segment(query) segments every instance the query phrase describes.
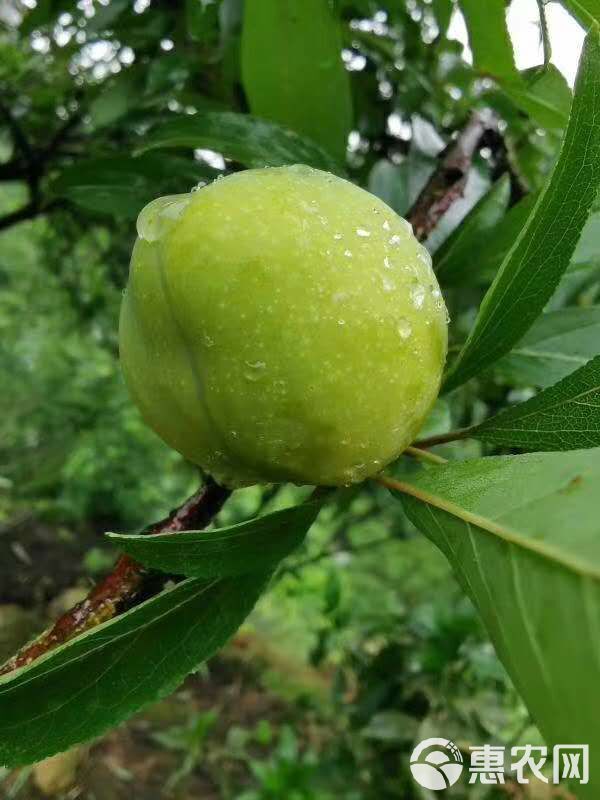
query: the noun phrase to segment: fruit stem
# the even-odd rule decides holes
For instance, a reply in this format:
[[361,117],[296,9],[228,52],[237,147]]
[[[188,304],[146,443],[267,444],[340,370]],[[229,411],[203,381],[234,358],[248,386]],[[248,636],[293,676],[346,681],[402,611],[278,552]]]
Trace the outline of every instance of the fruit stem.
[[404,454],[411,456],[416,459],[421,461],[439,465],[448,463],[446,459],[435,454],[431,453],[426,450],[413,446],[409,446],[404,450]]

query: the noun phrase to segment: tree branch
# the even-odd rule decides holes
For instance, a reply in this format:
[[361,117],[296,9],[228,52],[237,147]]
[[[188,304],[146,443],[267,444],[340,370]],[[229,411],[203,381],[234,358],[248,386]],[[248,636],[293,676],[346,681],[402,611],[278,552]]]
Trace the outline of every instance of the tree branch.
[[421,192],[407,218],[411,222],[415,235],[419,241],[424,241],[429,235],[446,212],[454,202],[463,196],[469,169],[481,138],[486,129],[494,126],[491,117],[485,118],[476,112],[454,142],[448,147],[441,163]]
[[[146,568],[128,556],[121,556],[110,573],[93,588],[86,599],[68,611],[48,630],[24,648],[0,668],[0,676],[30,663],[42,655],[101,623],[111,619],[160,590],[166,578]],[[145,534],[171,533],[204,528],[214,518],[230,495],[230,490],[224,488],[209,479],[202,488],[165,519],[147,528]]]

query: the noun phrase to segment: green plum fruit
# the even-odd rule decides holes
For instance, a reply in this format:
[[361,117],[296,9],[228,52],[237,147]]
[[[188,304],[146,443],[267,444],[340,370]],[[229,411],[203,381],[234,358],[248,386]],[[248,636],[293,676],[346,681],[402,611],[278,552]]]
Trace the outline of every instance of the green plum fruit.
[[427,252],[414,238],[410,225],[380,200],[350,182],[301,165],[241,171],[191,193],[159,198],[142,210],[120,320],[120,358],[128,387],[146,422],[163,440],[224,484],[233,487],[262,482],[291,482],[319,485],[346,485],[376,474],[407,447],[419,431],[438,394],[447,347],[447,313]]

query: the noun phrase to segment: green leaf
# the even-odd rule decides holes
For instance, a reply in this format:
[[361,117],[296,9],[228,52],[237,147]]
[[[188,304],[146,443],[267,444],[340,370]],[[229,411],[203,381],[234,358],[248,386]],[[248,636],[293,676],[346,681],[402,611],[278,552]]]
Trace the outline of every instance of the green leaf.
[[521,199],[518,203],[508,210],[501,220],[499,220],[493,229],[488,231],[484,247],[479,249],[477,269],[467,271],[463,270],[453,278],[443,278],[444,282],[453,285],[489,285],[496,275],[504,259],[514,244],[527,221],[539,195],[535,193],[530,193]]
[[244,574],[254,570],[262,570],[276,564],[300,544],[314,521],[322,505],[321,501],[312,501],[229,527],[211,530],[191,531],[176,534],[132,535],[108,534],[115,544],[144,565],[170,573],[194,577],[212,578]]
[[218,32],[219,3],[215,2],[208,2],[201,0],[185,0],[185,6],[186,26],[189,35],[192,40],[200,42],[210,42],[212,36],[216,38]]
[[544,390],[530,400],[507,409],[470,430],[473,437],[504,446],[536,451],[570,450],[600,447],[600,356],[597,356],[558,383]]
[[452,0],[432,0],[432,9],[437,22],[438,27],[442,36],[446,35],[450,22],[454,6]]
[[150,132],[145,138],[137,152],[144,152],[151,149],[180,147],[212,149],[249,167],[279,166],[287,164],[302,163],[318,168],[341,174],[341,168],[319,145],[277,124],[234,112],[208,112],[180,118],[169,122]]
[[66,198],[79,207],[89,211],[113,216],[119,219],[135,219],[144,205],[160,194],[186,191],[202,179],[211,180],[217,173],[201,163],[171,155],[150,153],[138,158],[108,157],[80,161],[64,169],[51,184],[51,190],[54,196]]
[[479,254],[487,248],[490,236],[505,215],[510,197],[510,178],[505,175],[493,185],[436,253],[434,263],[436,274],[442,285],[455,285],[469,278],[470,274],[477,271],[480,265]]
[[600,23],[600,0],[560,0],[561,3],[584,27],[589,28],[595,23]]
[[507,27],[506,14],[506,5],[504,0],[488,0],[484,3],[479,0],[459,0],[459,4],[465,18],[469,36],[469,41],[473,54],[474,66],[478,71],[489,75],[518,83],[519,79],[519,74],[515,67],[513,50]]
[[13,767],[34,762],[96,736],[127,718],[144,705],[172,692],[189,672],[215,653],[233,634],[251,610],[265,585],[267,577],[263,572],[244,576],[210,581],[190,579],[60,647],[26,667],[0,678],[0,764]]
[[600,38],[597,27],[588,34],[582,55],[571,115],[559,160],[525,227],[504,261],[498,274],[483,301],[472,331],[446,379],[445,390],[453,389],[499,359],[521,338],[542,311],[568,266],[595,199],[600,179],[600,78]]
[[545,68],[535,68],[521,74],[525,77],[524,85],[515,85],[508,83],[504,86],[505,93],[516,104],[518,108],[524,111],[539,125],[544,128],[558,130],[563,130],[567,126],[572,99],[571,91],[563,75],[554,65],[550,64]]
[[127,115],[135,106],[135,102],[139,96],[140,90],[137,71],[135,72],[125,72],[110,81],[90,105],[89,112],[90,125],[95,131],[111,125],[119,119]]
[[242,80],[252,113],[279,123],[309,137],[320,144],[343,163],[352,119],[352,107],[349,77],[344,67],[341,54],[342,44],[339,20],[333,14],[330,3],[317,0],[246,0],[242,39]]
[[435,160],[427,157],[415,150],[411,150],[402,163],[397,165],[386,159],[381,159],[375,163],[369,175],[368,190],[385,202],[398,214],[405,215],[410,208],[425,185],[435,167]]
[[409,494],[398,494],[411,521],[437,545],[447,557],[463,587],[478,608],[500,656],[548,743],[589,743],[592,761],[589,786],[577,786],[577,798],[596,798],[600,789],[600,731],[596,698],[600,665],[600,519],[597,512],[600,474],[600,449],[577,452],[499,457],[460,462],[425,471],[401,485]]
[[496,364],[495,371],[504,379],[513,385],[545,387],[554,384],[597,355],[600,348],[600,306],[584,308],[575,307],[562,309],[541,315],[524,337],[513,350]]

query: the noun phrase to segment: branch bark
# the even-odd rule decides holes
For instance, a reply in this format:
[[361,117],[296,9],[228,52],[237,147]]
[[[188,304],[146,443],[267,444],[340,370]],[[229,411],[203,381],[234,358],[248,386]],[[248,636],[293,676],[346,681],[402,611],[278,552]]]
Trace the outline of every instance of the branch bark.
[[454,202],[463,196],[469,169],[482,136],[487,128],[494,127],[491,117],[485,118],[476,112],[453,143],[448,148],[439,166],[421,192],[407,218],[412,224],[414,233],[419,241],[425,241],[439,221]]
[[[87,598],[68,611],[55,622],[53,626],[20,651],[0,668],[0,676],[28,664],[78,635],[114,617],[161,590],[166,577],[147,569],[128,556],[120,556],[110,573],[92,589]],[[230,495],[230,491],[209,479],[203,487],[166,518],[146,529],[145,534],[168,533],[202,529],[214,518]]]

